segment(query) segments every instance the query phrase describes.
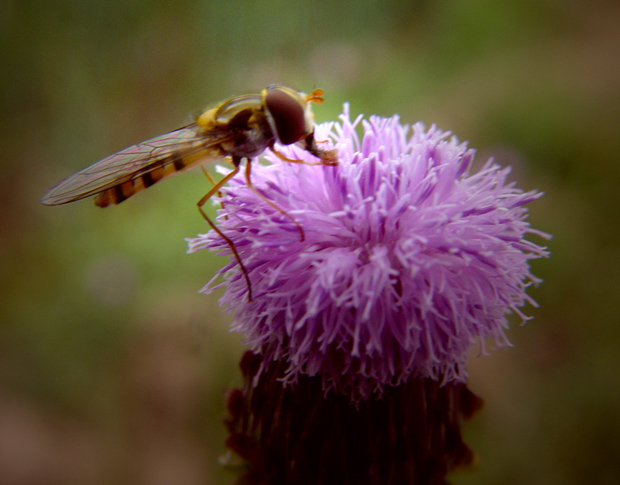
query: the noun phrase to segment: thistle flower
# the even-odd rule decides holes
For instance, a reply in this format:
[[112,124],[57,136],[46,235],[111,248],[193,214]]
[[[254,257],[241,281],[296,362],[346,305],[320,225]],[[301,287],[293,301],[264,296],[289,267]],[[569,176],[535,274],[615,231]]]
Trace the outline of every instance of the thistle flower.
[[[292,217],[306,232],[303,241],[296,224],[248,189],[242,177],[235,178],[222,192],[218,221],[221,231],[232,240],[249,274],[254,298],[248,302],[246,282],[234,259],[218,273],[224,276],[226,289],[220,304],[236,314],[232,328],[243,334],[251,350],[262,356],[264,369],[274,360],[287,362],[283,380],[294,383],[300,376],[320,376],[324,392],[332,389],[357,401],[414,377],[443,382],[466,382],[465,360],[477,341],[485,354],[485,340],[490,337],[498,347],[510,345],[504,331],[508,328],[507,313],[515,312],[524,322],[527,318],[519,309],[527,303],[536,304],[524,291],[538,280],[529,272],[529,260],[547,256],[543,247],[525,239],[526,234],[546,235],[529,227],[525,205],[543,195],[539,192],[524,192],[506,181],[509,170],[488,161],[479,172],[470,173],[475,151],[433,126],[428,129],[418,122],[411,128],[400,124],[398,117],[350,120],[346,104],[340,123],[325,123],[316,127],[316,140],[324,140],[338,150],[339,166],[315,166],[287,163],[268,152],[270,166],[255,165],[251,180],[261,193]],[[189,240],[189,252],[205,248],[230,254],[227,244],[212,231]],[[311,161],[311,155],[293,146],[281,146],[277,149],[290,158]],[[202,291],[207,293],[220,286],[211,281]],[[361,140],[355,129],[361,125]]]

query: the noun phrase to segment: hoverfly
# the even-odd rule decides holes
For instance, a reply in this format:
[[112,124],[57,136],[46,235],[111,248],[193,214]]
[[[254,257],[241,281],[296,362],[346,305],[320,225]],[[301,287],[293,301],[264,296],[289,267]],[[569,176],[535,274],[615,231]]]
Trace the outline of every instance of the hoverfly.
[[[337,155],[335,150],[323,150],[318,147],[314,135],[314,120],[310,103],[323,103],[322,90],[318,89],[307,95],[281,84],[271,84],[259,94],[251,94],[234,97],[215,108],[206,111],[197,117],[196,121],[171,132],[148,140],[109,156],[70,176],[49,190],[40,202],[47,205],[57,205],[71,202],[95,195],[95,204],[100,207],[118,204],[135,194],[178,172],[229,157],[234,169],[216,183],[211,179],[214,185],[197,204],[201,214],[214,231],[226,241],[242,271],[248,288],[248,297],[252,302],[251,285],[247,271],[232,241],[211,220],[203,209],[203,205],[239,172],[242,160],[246,159],[245,179],[248,187],[263,200],[292,221],[298,227],[302,241],[304,236],[303,229],[295,219],[259,192],[250,181],[251,159],[259,155],[269,148],[281,159],[288,162],[318,165],[337,165]],[[273,145],[277,142],[284,145],[296,144],[318,158],[318,162],[305,162],[288,158],[278,152]]]

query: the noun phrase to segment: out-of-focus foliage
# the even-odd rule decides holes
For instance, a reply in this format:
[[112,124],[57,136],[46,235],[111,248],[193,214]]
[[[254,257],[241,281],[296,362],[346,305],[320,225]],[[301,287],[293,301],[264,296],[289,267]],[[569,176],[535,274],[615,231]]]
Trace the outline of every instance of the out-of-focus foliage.
[[0,483],[89,484],[118,483],[228,484],[232,476],[217,465],[216,458],[223,451],[222,390],[238,382],[239,337],[226,333],[230,317],[219,313],[216,295],[208,297],[196,293],[223,261],[205,253],[186,255],[184,238],[208,230],[194,206],[210,185],[199,171],[169,180],[119,206],[99,211],[87,201],[50,209],[37,202],[47,188],[65,176],[121,148],[178,127],[207,104],[278,81],[307,91],[322,86],[327,102],[315,109],[318,121],[333,119],[347,100],[353,113],[399,114],[404,122],[436,123],[477,148],[479,161],[494,156],[502,165],[512,165],[520,187],[547,192],[530,207],[532,225],[553,234],[551,260],[535,262],[534,272],[546,282],[530,292],[542,307],[530,311],[535,320],[508,333],[516,348],[470,361],[471,387],[487,401],[484,411],[467,427],[468,441],[481,457],[479,471],[455,475],[456,484],[570,484],[614,482],[620,470],[620,335],[616,292],[620,286],[619,202],[620,162],[620,7],[615,0],[481,0],[300,2],[280,1],[131,0],[126,2],[5,0],[0,18],[0,137],[2,150],[0,184]]

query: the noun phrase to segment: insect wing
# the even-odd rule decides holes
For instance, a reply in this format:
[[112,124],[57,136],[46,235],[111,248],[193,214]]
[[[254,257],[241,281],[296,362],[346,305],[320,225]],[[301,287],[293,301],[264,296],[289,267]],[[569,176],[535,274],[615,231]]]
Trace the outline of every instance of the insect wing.
[[203,162],[216,160],[223,156],[217,146],[229,139],[230,135],[224,132],[216,132],[200,133],[197,125],[193,123],[176,130],[129,147],[105,158],[65,179],[46,193],[41,202],[47,205],[57,205],[75,201],[100,193],[110,188],[148,173],[161,169],[163,174],[160,178],[166,177],[177,171],[191,167]]

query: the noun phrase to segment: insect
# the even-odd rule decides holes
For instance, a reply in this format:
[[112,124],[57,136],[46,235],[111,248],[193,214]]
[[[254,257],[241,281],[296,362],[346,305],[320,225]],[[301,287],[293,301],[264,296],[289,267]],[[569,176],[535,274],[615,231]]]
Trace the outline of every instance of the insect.
[[[232,241],[210,220],[202,206],[239,172],[241,163],[245,158],[245,177],[247,186],[263,200],[292,221],[297,227],[303,241],[304,230],[295,219],[259,192],[251,182],[251,160],[269,148],[283,161],[316,165],[337,165],[337,150],[323,150],[318,147],[314,135],[314,120],[310,103],[323,103],[322,90],[318,89],[307,95],[280,84],[271,84],[260,93],[236,96],[203,113],[193,122],[169,133],[148,140],[115,153],[70,176],[49,190],[40,202],[47,205],[59,205],[94,196],[96,206],[103,207],[119,204],[133,195],[178,172],[230,157],[233,169],[212,187],[197,204],[201,214],[215,232],[226,241],[242,271],[248,288],[248,299],[252,301],[251,285],[248,273]],[[296,144],[318,158],[315,163],[287,158],[275,149],[275,142],[285,145]]]

